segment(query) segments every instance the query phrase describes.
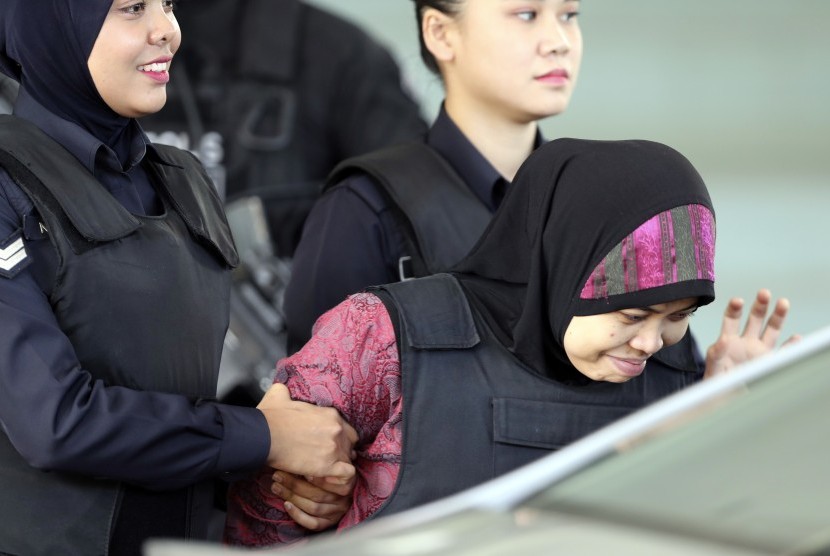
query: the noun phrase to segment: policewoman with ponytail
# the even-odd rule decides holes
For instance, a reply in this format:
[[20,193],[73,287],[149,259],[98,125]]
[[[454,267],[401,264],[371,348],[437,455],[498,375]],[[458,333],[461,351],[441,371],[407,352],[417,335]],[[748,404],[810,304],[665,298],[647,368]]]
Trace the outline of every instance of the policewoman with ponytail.
[[371,285],[388,283],[444,271],[465,256],[488,224],[524,159],[543,142],[537,122],[566,111],[576,86],[582,58],[583,43],[579,20],[579,0],[547,0],[530,2],[479,0],[414,0],[413,4],[421,54],[426,67],[438,77],[446,92],[439,113],[424,138],[343,161],[330,175],[326,188],[307,219],[296,253],[284,303],[290,355],[308,340],[316,318],[351,294]]

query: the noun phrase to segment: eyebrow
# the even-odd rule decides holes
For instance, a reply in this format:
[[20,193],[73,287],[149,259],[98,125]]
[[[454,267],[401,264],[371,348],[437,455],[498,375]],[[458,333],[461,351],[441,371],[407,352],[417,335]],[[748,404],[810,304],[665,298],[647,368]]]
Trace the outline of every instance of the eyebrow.
[[[672,313],[687,311],[693,308],[696,309],[700,306],[698,302],[694,302],[687,307],[683,309],[678,309]],[[639,307],[637,309],[653,314],[661,312],[649,306]]]

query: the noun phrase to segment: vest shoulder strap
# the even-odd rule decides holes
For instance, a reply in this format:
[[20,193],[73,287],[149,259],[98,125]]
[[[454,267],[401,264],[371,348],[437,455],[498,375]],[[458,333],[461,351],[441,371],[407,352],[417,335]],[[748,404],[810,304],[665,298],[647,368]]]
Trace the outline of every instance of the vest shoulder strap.
[[164,164],[151,164],[150,169],[156,174],[160,184],[170,197],[179,213],[193,233],[204,240],[218,252],[229,266],[234,267],[239,264],[239,259],[222,204],[214,185],[202,165],[195,156],[190,153],[171,146],[156,144],[155,147]]
[[414,141],[393,146],[343,161],[329,175],[325,188],[330,188],[354,172],[366,172],[380,186],[406,222],[402,229],[408,236],[415,252],[410,254],[424,264],[422,270],[415,265],[417,275],[426,275],[447,270],[467,254],[492,218],[490,211],[475,195],[445,159],[422,141]]
[[70,232],[78,235],[78,247],[84,242],[108,241],[124,237],[139,227],[141,223],[109,195],[100,195],[101,186],[76,158],[38,128],[25,120],[11,116],[0,116],[0,163],[24,191],[31,197],[66,221]]
[[[438,274],[413,281],[401,282],[370,288],[370,291],[386,293],[395,305],[390,314],[397,314],[397,328],[399,341],[405,340],[410,347],[417,349],[467,349],[475,346],[481,341],[470,307],[458,281],[449,274]],[[381,299],[387,301],[382,294]]]

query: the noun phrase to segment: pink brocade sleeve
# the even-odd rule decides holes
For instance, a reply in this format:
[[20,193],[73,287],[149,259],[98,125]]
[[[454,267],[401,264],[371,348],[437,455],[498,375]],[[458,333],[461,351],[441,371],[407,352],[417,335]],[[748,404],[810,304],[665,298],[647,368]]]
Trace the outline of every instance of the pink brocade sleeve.
[[[391,320],[380,299],[368,292],[354,295],[319,318],[308,343],[296,354],[278,362],[275,381],[286,383],[294,399],[337,408],[359,434],[356,465],[358,476],[350,509],[338,525],[338,530],[357,524],[375,512],[390,495],[398,474],[402,443],[400,423],[402,407],[399,359]],[[229,490],[225,542],[235,545],[265,546],[296,541],[311,533],[295,523],[284,511],[281,500],[270,492],[272,470],[264,469],[255,476],[232,484]]]

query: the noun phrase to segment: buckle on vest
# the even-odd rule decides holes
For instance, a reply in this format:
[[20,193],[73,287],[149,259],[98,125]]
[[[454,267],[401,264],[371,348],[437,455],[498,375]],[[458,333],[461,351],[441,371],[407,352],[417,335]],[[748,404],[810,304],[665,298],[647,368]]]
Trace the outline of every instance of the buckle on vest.
[[416,277],[414,274],[411,256],[403,256],[399,258],[398,264],[399,280],[404,281],[415,279]]

